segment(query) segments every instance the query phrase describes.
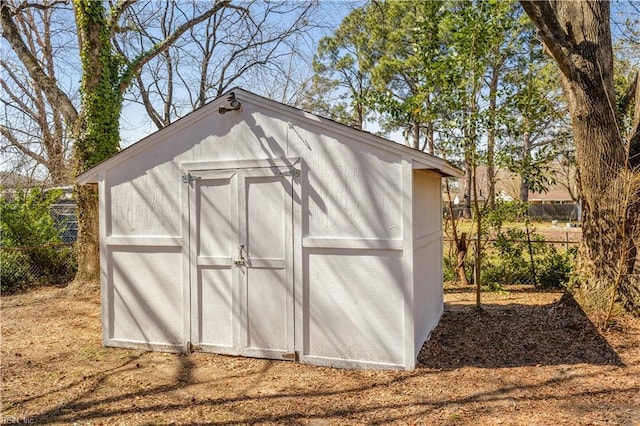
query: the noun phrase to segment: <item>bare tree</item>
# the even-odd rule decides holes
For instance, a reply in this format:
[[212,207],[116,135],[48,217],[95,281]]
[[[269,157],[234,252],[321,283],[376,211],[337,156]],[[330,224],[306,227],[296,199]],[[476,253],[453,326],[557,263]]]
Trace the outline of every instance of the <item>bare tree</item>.
[[[254,0],[243,4],[243,8],[226,8],[208,18],[205,24],[192,27],[182,39],[144,66],[136,79],[136,89],[127,100],[141,104],[157,128],[162,128],[177,118],[219,96],[238,85],[254,86],[264,78],[286,82],[291,74],[291,61],[300,57],[295,45],[315,26],[313,15],[317,6],[316,2],[300,2],[276,1],[264,3]],[[168,35],[181,23],[185,16],[200,12],[206,6],[197,0],[184,4],[167,2],[143,14],[130,15],[133,25],[140,30],[125,37],[118,37],[116,41],[119,51],[124,54],[137,46],[152,45]],[[283,84],[279,98],[289,89]]]
[[[60,105],[48,102],[45,92],[33,82],[20,63],[13,58],[4,55],[0,62],[0,78],[2,113],[0,120],[0,149],[6,161],[14,165],[21,165],[25,172],[32,170],[53,185],[69,184],[72,177],[69,173],[70,139]],[[64,33],[69,30],[68,26],[56,18],[66,8],[66,13],[71,14],[70,8],[48,0],[39,4],[40,7],[25,7],[22,13],[15,16],[15,24],[23,36],[24,43],[33,54],[38,66],[56,81],[61,71],[55,58],[60,40],[69,38]]]
[[[74,20],[79,49],[81,84],[81,96],[79,108],[74,104],[73,97],[37,58],[39,52],[30,48],[20,27],[19,21],[28,9],[44,9],[54,6],[56,2],[47,5],[26,2],[18,4],[4,0],[0,0],[0,21],[3,37],[10,45],[15,56],[34,85],[43,93],[49,105],[56,105],[74,139],[73,174],[81,173],[117,152],[120,140],[119,121],[125,93],[144,65],[163,53],[194,27],[203,23],[226,8],[245,9],[231,4],[231,0],[217,0],[203,11],[195,10],[175,27],[171,33],[152,45],[140,45],[125,55],[113,48],[114,40],[121,35],[139,31],[132,23],[132,18],[142,13],[153,2],[139,2],[123,0],[108,4],[108,10],[102,2],[86,0],[78,0],[73,3]],[[97,190],[91,187],[77,187],[79,238],[77,247],[79,268],[76,278],[77,288],[95,288],[99,280],[98,225]]]

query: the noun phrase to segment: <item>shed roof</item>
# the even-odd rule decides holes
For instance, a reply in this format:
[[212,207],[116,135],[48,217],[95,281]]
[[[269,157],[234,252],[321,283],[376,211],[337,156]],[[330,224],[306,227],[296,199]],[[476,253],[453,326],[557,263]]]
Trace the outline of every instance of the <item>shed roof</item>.
[[[384,150],[394,152],[412,160],[414,169],[424,169],[434,171],[444,176],[463,176],[462,171],[445,160],[365,131],[359,130],[337,122],[261,96],[240,88],[236,88],[232,90],[240,103],[247,102],[267,110],[275,111],[282,115],[294,120],[305,122],[321,127]],[[76,177],[78,184],[96,183],[100,173],[111,168],[148,149],[167,136],[187,127],[191,124],[209,115],[218,113],[218,108],[226,103],[229,92],[213,100],[207,104],[195,110],[166,127],[151,134]]]

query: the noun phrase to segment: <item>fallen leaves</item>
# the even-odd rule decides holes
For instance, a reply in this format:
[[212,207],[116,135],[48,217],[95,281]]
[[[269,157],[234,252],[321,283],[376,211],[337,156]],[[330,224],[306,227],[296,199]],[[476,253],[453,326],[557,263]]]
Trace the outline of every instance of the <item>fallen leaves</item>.
[[445,315],[419,355],[420,365],[415,371],[405,372],[343,370],[308,366],[286,362],[195,353],[188,356],[107,348],[101,347],[98,298],[70,300],[53,288],[3,298],[2,388],[3,416],[51,424],[152,424],[157,423],[200,424],[346,424],[396,423],[407,424],[640,424],[640,319],[620,316],[615,327],[603,333],[596,329],[572,299],[560,301],[560,293],[542,293],[518,286],[505,295],[483,294],[485,310],[474,311],[472,290],[460,289],[447,293]]

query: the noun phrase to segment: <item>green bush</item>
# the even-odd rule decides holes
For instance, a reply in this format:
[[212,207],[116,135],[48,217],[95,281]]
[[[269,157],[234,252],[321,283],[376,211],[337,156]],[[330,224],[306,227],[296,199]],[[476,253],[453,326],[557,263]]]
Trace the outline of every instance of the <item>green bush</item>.
[[456,280],[455,271],[455,265],[456,261],[454,257],[455,256],[445,255],[444,259],[443,270],[443,282],[450,282]]
[[507,292],[503,286],[498,283],[492,282],[488,282],[490,283],[485,283],[482,288],[485,291],[496,293],[507,293]]
[[564,288],[569,282],[573,268],[573,264],[577,249],[574,248],[565,253],[558,252],[554,247],[550,247],[550,249],[539,259],[536,272],[537,272],[539,287],[544,288]]
[[31,279],[30,277],[29,258],[23,251],[16,251],[3,248],[0,252],[0,291],[3,293],[17,290],[26,286]]
[[1,291],[6,292],[15,291],[35,284],[63,284],[71,279],[76,269],[75,250],[70,246],[63,245],[60,235],[61,230],[57,228],[51,213],[51,206],[61,194],[60,190],[43,193],[39,188],[26,191],[17,190],[13,199],[0,199],[0,240],[2,244],[1,259]]
[[499,264],[492,260],[490,261],[485,258],[481,272],[481,280],[485,285],[490,286],[502,285],[504,283],[506,274],[503,266]]
[[547,244],[541,236],[535,234],[531,235],[531,248],[535,271],[535,282],[533,274],[529,249],[525,231],[507,229],[501,232],[497,237],[490,250],[486,251],[482,267],[482,283],[490,288],[498,288],[511,284],[536,284],[541,288],[562,288],[569,282],[572,272],[576,249],[572,249],[568,253],[560,252],[554,247]]
[[512,201],[496,200],[496,204],[495,208],[487,211],[485,218],[485,224],[489,230],[500,231],[505,222],[515,222],[523,220],[527,213],[527,203],[523,203],[519,201]]

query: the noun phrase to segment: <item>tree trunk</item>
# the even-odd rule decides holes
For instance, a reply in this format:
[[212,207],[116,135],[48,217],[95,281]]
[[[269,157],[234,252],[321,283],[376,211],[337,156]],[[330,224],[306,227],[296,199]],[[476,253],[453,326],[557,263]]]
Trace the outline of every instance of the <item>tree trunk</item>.
[[468,250],[467,233],[463,232],[459,235],[457,227],[457,219],[454,212],[454,204],[451,198],[448,182],[447,183],[447,203],[449,211],[449,219],[451,222],[454,243],[456,250],[456,261],[455,274],[459,283],[463,285],[468,285],[468,281],[466,276],[465,261]]
[[461,285],[469,285],[466,274],[465,261],[467,253],[467,249],[468,245],[466,240],[467,236],[467,232],[462,232],[457,242],[456,240],[457,258],[457,263],[455,271],[457,278]]
[[427,152],[432,155],[435,155],[435,150],[434,125],[432,121],[431,121],[427,123],[427,127],[425,135]]
[[[111,50],[110,31],[106,21],[106,11],[102,3],[89,0],[76,0],[74,5],[81,55],[83,74],[81,90],[83,114],[76,140],[74,156],[77,174],[82,173],[117,152],[119,148],[119,118],[122,105],[122,96],[120,86],[119,58],[113,55]],[[78,271],[73,287],[90,290],[99,286],[99,266],[98,201],[97,189],[88,187],[76,187],[79,234],[77,243],[78,255]]]
[[487,176],[489,188],[488,189],[488,204],[490,209],[494,209],[496,200],[495,185],[495,170],[494,157],[496,133],[496,121],[497,95],[500,71],[503,61],[500,60],[492,69],[492,74],[489,86],[489,117],[487,141]]
[[[530,132],[525,131],[523,138],[523,156],[522,160],[525,165],[527,165],[530,163],[531,155],[531,143]],[[526,179],[521,174],[520,191],[520,201],[526,203],[528,202],[529,191],[529,187]]]
[[[627,257],[626,250],[621,249],[621,242],[637,228],[638,215],[629,214],[638,210],[639,197],[632,197],[627,205],[620,205],[619,182],[628,164],[624,142],[617,125],[616,103],[613,85],[613,58],[610,25],[610,5],[608,1],[583,1],[549,2],[521,1],[523,7],[539,30],[548,52],[557,62],[561,72],[561,80],[571,116],[575,141],[583,210],[583,238],[579,253],[578,266],[581,285],[580,293],[596,308],[602,308],[602,294],[610,294],[609,290],[622,264],[629,268],[626,262],[620,262],[620,256]],[[637,293],[636,283],[626,280],[620,287],[620,294],[626,307],[640,314],[640,299],[632,295]]]
[[481,243],[482,241],[482,218],[483,214],[480,208],[478,195],[477,165],[474,160],[473,167],[473,177],[472,181],[473,185],[474,203],[473,201],[474,211],[474,218],[476,226],[475,256],[474,261],[474,282],[476,289],[476,309],[481,309],[481,290],[482,286],[481,277],[482,255]]
[[[465,127],[464,132],[464,164],[465,180],[464,193],[462,203],[463,207],[462,214],[463,218],[468,219],[472,218],[472,199],[471,197],[472,193],[473,175],[473,166],[474,156],[472,150],[475,150],[475,141],[471,142],[469,140],[469,136],[470,130]],[[466,117],[464,122],[468,122],[468,117]],[[464,114],[469,116],[469,111]]]
[[471,203],[472,183],[472,161],[471,156],[469,152],[465,152],[464,168],[465,174],[465,182],[463,198],[462,202],[463,208],[462,213],[462,217],[466,219],[470,219],[472,215]]
[[100,274],[99,253],[98,198],[97,187],[86,185],[76,187],[76,195],[78,218],[79,231],[78,240],[76,244],[77,255],[77,259],[79,267],[74,282],[71,286],[73,291],[78,292],[92,291],[99,288],[99,278]]
[[420,123],[416,121],[411,122],[412,138],[412,148],[417,149],[421,148],[420,147],[419,138],[420,140]]
[[[425,141],[421,151],[424,151],[426,149],[429,154],[435,155],[435,131],[433,119],[429,119],[426,123],[425,136]],[[425,103],[425,107],[428,111],[432,105],[432,101],[427,97]]]

